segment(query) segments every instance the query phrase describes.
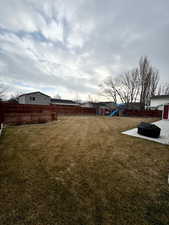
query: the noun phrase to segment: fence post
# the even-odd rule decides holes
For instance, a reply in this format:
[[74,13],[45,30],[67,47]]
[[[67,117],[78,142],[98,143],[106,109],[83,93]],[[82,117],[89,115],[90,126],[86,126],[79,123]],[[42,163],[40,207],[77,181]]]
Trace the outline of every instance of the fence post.
[[3,123],[4,121],[4,111],[3,104],[0,100],[0,123]]
[[3,128],[4,116],[3,104],[0,100],[0,136],[1,136]]

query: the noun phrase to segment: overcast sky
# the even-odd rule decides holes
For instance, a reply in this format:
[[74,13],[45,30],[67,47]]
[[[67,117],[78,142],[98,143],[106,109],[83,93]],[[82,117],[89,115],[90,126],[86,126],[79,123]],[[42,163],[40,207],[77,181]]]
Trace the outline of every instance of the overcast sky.
[[169,81],[169,0],[163,0],[81,0],[0,0],[0,82],[8,87],[8,96],[14,92],[27,92],[39,90],[52,96],[59,94],[64,98],[73,98],[78,94],[80,98],[87,99],[89,95],[96,96],[98,92],[98,85],[109,75],[115,76],[128,69],[137,66],[140,56],[148,56],[152,64],[159,70],[162,82]]

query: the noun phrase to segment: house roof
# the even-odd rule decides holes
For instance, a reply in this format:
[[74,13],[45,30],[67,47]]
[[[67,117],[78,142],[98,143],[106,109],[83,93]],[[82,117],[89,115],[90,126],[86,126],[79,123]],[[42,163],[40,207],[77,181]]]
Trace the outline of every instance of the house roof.
[[108,107],[109,108],[113,106],[116,107],[114,106],[118,105],[111,101],[107,101],[105,102],[86,102],[81,104],[81,105],[83,108],[85,104],[90,104],[92,108],[104,107]]
[[51,101],[53,103],[61,103],[74,104],[78,104],[76,102],[71,100],[61,99],[52,98]]
[[18,97],[21,97],[26,95],[30,95],[39,93],[45,96],[49,97],[51,97],[39,91],[36,92],[32,92],[23,94]]
[[99,104],[117,104],[111,101],[103,101],[101,102],[96,102]]
[[89,102],[84,102],[81,104],[91,104],[95,105],[96,103],[96,105],[103,104],[117,104],[111,101],[99,102],[93,102],[87,101]]
[[168,100],[169,96],[169,95],[156,95],[152,97],[150,98],[152,99],[154,99],[167,98]]

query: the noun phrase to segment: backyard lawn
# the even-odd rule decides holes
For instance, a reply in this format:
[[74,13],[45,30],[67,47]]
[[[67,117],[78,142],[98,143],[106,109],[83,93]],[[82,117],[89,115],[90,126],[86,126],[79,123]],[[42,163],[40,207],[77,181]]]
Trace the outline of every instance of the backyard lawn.
[[8,127],[0,139],[0,224],[5,225],[119,225],[169,225],[169,186],[168,182],[169,166],[169,146],[162,145],[154,142],[121,134],[121,131],[135,127],[140,121],[154,121],[154,119],[150,119],[119,117],[110,118],[106,117],[60,117],[57,121],[46,124],[18,126]]

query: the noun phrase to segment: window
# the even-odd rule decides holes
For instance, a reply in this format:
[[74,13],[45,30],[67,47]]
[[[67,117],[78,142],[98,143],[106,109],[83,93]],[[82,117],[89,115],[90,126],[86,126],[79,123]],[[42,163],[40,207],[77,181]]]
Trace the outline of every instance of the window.
[[32,101],[35,101],[35,97],[30,97],[31,102]]

